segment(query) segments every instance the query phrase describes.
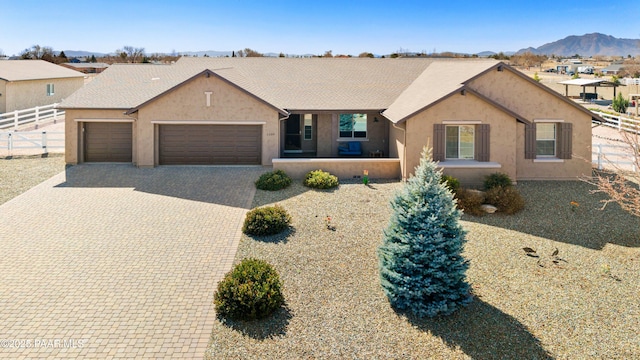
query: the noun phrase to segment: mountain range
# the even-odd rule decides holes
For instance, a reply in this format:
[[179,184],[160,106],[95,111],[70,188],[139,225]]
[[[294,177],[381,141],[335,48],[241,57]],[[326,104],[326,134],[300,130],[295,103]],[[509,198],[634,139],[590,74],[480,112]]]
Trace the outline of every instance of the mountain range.
[[519,50],[518,54],[526,52],[542,55],[572,56],[578,54],[581,56],[594,56],[598,55],[611,56],[625,56],[630,55],[634,56],[640,54],[640,39],[623,39],[599,33],[591,33],[580,36],[569,36],[563,39],[548,43],[536,48],[531,47]]
[[[634,56],[640,54],[640,39],[623,39],[599,33],[591,33],[579,36],[574,35],[568,36],[563,39],[548,43],[538,47],[529,47],[516,52],[512,51],[503,51],[505,55],[520,54],[527,52],[543,55],[572,56],[576,54],[583,56],[594,56],[598,55],[611,56],[625,56],[630,55]],[[193,51],[179,52],[183,55],[201,57],[206,55],[212,57],[231,56],[232,51],[222,51],[209,50],[205,51]],[[97,58],[109,54],[86,51],[64,50],[66,57],[89,57],[94,54]],[[497,54],[492,51],[484,51],[476,54],[481,57],[485,57]],[[305,57],[312,56],[312,54],[287,54],[287,56],[300,56]],[[276,57],[279,53],[266,53],[265,56],[271,56]]]

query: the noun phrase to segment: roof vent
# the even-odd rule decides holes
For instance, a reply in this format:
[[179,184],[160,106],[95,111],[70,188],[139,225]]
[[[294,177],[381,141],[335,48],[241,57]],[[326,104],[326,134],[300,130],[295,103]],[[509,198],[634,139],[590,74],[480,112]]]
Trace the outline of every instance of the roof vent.
[[502,72],[503,70],[503,66],[501,65],[497,67],[497,71]]
[[155,77],[150,80],[154,81],[158,80],[161,78],[157,77]]

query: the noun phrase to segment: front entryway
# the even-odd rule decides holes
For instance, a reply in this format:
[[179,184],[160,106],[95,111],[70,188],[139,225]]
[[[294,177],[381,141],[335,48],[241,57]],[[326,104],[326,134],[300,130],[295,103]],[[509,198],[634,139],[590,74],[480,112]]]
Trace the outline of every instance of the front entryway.
[[291,114],[285,123],[284,130],[284,144],[283,153],[295,156],[299,154],[315,155],[316,151],[316,120],[314,114]]

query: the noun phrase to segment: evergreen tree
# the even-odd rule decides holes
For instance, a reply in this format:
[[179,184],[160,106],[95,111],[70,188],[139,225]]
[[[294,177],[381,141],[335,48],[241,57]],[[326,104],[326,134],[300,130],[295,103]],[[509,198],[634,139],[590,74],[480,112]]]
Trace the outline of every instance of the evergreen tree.
[[391,203],[393,213],[388,226],[384,233],[383,244],[378,248],[379,265],[382,287],[392,306],[399,311],[406,311],[420,318],[451,314],[458,308],[471,302],[470,288],[465,274],[470,264],[461,256],[466,234],[459,222],[461,212],[457,208],[452,194],[441,181],[441,172],[436,169],[436,164],[432,161],[431,150],[424,149],[419,166],[415,170],[415,175],[409,179],[402,190],[397,193]]

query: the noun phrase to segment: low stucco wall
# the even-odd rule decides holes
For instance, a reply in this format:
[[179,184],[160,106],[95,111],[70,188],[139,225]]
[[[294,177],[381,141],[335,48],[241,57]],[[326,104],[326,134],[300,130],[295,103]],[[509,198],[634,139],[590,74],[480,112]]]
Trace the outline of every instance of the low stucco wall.
[[370,179],[399,179],[401,175],[400,170],[400,159],[388,158],[361,158],[355,159],[315,158],[313,159],[273,159],[273,170],[284,170],[289,176],[295,179],[303,179],[308,172],[319,169],[327,171],[341,179],[350,179],[362,177],[364,170],[368,170]]

